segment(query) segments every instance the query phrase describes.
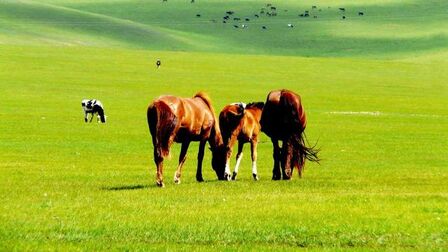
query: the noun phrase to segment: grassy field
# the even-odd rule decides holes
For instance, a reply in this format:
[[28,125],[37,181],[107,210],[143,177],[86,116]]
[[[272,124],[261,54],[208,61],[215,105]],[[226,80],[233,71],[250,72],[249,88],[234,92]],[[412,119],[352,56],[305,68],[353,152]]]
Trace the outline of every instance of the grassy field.
[[[244,250],[291,250],[299,248],[314,250],[448,250],[448,22],[447,3],[440,1],[399,0],[325,1],[269,1],[278,7],[278,16],[251,20],[246,30],[219,22],[225,10],[233,10],[242,17],[251,15],[266,4],[262,1],[177,1],[47,1],[0,1],[0,250]],[[161,93],[190,97],[201,89],[209,94],[217,111],[229,103],[239,101],[263,101],[270,89],[289,88],[301,94],[308,117],[307,136],[321,148],[321,165],[308,163],[302,180],[295,175],[292,181],[271,181],[272,147],[264,134],[259,145],[259,182],[252,181],[248,145],[237,182],[219,182],[210,166],[211,154],[207,151],[204,161],[204,183],[195,182],[197,143],[191,145],[180,186],[172,182],[180,146],[173,145],[171,159],[165,162],[165,189],[156,188],[151,140],[146,123],[146,106]],[[109,120],[106,124],[84,124],[80,101],[84,98],[97,98],[103,102]],[[298,14],[310,9],[310,5],[317,5],[318,18],[298,18]],[[156,58],[162,58],[162,68],[155,69]],[[339,13],[338,7],[346,7],[346,14]],[[295,29],[288,29],[286,23],[294,23]]]

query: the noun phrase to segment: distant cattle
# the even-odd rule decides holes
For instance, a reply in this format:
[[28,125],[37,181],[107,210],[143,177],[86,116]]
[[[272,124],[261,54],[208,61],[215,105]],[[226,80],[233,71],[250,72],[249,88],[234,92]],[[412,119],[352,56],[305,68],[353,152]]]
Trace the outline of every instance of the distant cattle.
[[290,24],[287,24],[288,27],[293,28],[294,26],[295,25],[288,23]]
[[262,29],[267,29],[267,27],[266,26],[262,26]]
[[314,17],[315,18],[317,18],[316,14]]
[[347,9],[343,8],[339,8],[340,11],[345,11]]
[[310,14],[306,13],[305,12],[304,17],[309,17],[309,15]]
[[241,26],[242,28],[246,28],[249,27],[245,24],[242,24]]
[[200,14],[196,14],[196,17],[201,17],[201,15]]
[[257,18],[259,18],[259,15],[257,14],[253,15]]
[[228,23],[224,20],[221,22],[226,23]]
[[223,18],[224,20],[228,20],[229,18],[229,16],[224,16]]
[[240,18],[234,17],[236,18],[233,18],[234,21],[238,21],[242,19]]
[[276,7],[273,6],[272,5],[270,9],[272,10],[276,10]]
[[312,8],[312,9],[316,9],[318,7],[313,5]]
[[250,19],[249,18],[245,18],[245,21],[250,21]]
[[238,25],[234,25],[234,28],[239,28],[239,26]]
[[358,12],[359,17],[360,16],[363,16],[364,14],[364,12]]
[[342,19],[346,19],[346,16],[342,16]]
[[234,14],[234,11],[226,11],[226,14],[230,15]]

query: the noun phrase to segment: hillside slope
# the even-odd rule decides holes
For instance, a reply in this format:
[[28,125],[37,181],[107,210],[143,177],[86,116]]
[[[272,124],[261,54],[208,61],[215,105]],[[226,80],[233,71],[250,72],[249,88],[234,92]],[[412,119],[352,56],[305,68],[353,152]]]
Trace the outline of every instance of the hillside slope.
[[[366,0],[350,3],[343,1],[306,1],[302,2],[290,1],[271,1],[276,8],[277,16],[267,16],[268,8],[263,1],[197,1],[193,4],[183,0],[157,1],[144,2],[140,1],[73,1],[66,0],[33,2],[23,1],[8,1],[0,3],[0,44],[51,44],[101,46],[114,46],[160,50],[222,52],[231,53],[345,57],[357,56],[379,58],[395,58],[432,53],[438,54],[448,49],[448,12],[448,2],[436,1],[379,1]],[[228,17],[227,23],[223,23],[223,18],[229,10],[236,12]],[[307,11],[311,17],[298,17]],[[265,7],[264,14],[259,13]],[[232,20],[236,17],[242,20]]]

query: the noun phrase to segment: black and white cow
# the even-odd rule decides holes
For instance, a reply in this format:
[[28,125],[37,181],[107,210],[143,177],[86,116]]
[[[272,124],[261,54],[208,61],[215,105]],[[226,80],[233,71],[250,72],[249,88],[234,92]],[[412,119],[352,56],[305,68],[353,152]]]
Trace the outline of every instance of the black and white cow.
[[101,121],[103,123],[107,122],[106,121],[106,117],[104,111],[103,105],[102,104],[99,100],[93,99],[91,100],[86,99],[82,100],[82,107],[84,111],[85,115],[85,122],[88,122],[88,114],[92,114],[89,122],[92,122],[92,120],[95,114],[97,115],[97,122]]

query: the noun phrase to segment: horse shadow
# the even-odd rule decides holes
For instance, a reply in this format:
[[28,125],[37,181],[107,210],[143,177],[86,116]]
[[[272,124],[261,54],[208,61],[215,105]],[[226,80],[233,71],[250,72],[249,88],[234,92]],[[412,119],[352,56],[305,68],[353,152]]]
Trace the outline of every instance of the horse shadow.
[[101,187],[101,190],[114,191],[131,190],[139,190],[143,189],[150,188],[150,185],[146,185],[138,184],[136,185],[129,185],[113,186],[109,186]]

